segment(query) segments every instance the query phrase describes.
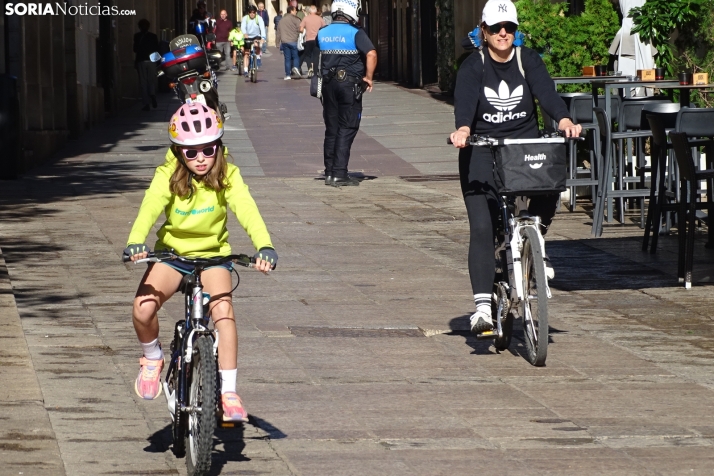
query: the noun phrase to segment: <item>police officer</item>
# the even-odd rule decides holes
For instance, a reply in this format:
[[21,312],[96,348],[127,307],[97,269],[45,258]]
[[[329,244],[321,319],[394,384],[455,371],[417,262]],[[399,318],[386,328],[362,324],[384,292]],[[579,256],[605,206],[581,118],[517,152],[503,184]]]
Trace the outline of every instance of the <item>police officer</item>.
[[356,25],[361,7],[358,0],[334,0],[331,7],[333,22],[329,25],[320,29],[317,36],[317,45],[321,52],[322,93],[323,115],[326,128],[324,144],[325,184],[337,187],[359,185],[359,180],[349,177],[347,168],[352,143],[358,131],[362,113],[362,92],[372,90],[372,78],[377,62],[376,51],[368,36],[361,27]]

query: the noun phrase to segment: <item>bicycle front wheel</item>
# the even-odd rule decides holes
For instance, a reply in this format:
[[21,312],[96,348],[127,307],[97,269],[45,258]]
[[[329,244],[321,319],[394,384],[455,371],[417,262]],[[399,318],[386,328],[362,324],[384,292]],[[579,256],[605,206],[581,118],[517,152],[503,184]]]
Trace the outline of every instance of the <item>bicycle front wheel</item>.
[[538,233],[533,227],[525,227],[522,232],[523,242],[523,248],[521,254],[523,295],[522,308],[523,326],[525,341],[529,362],[536,367],[545,365],[549,337],[548,333],[547,290],[547,284],[542,250]]
[[213,439],[216,423],[215,411],[216,405],[216,361],[213,354],[213,342],[208,336],[204,335],[198,338],[194,345],[189,382],[189,402],[188,433],[186,437],[186,458],[187,472],[189,476],[195,476],[207,474],[210,469]]
[[254,64],[251,70],[250,75],[250,80],[252,83],[256,83],[257,81],[257,69]]

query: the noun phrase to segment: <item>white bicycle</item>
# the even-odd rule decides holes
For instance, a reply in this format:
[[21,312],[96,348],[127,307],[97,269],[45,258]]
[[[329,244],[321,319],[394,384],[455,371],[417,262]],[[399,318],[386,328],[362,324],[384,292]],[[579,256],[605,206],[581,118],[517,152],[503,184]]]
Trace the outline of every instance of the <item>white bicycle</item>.
[[[477,339],[494,339],[494,347],[501,352],[510,346],[514,319],[518,317],[523,318],[524,339],[528,361],[535,366],[545,366],[548,344],[548,301],[552,296],[547,280],[544,260],[545,252],[545,242],[540,230],[541,217],[531,215],[525,210],[516,210],[516,196],[528,196],[528,185],[524,184],[514,188],[515,184],[525,176],[530,180],[538,181],[538,173],[546,177],[544,188],[557,192],[560,186],[564,189],[566,171],[564,159],[548,157],[564,153],[566,141],[581,139],[553,135],[536,139],[499,139],[474,135],[469,138],[468,145],[495,149],[513,146],[516,151],[506,168],[517,169],[515,176],[503,181],[506,191],[501,190],[498,195],[500,213],[497,227],[496,268],[493,290],[492,315],[495,319],[495,329],[478,334]],[[500,156],[496,158],[497,169],[504,164],[499,164]],[[558,150],[557,144],[562,144],[562,151]],[[533,191],[542,194],[543,190]]]

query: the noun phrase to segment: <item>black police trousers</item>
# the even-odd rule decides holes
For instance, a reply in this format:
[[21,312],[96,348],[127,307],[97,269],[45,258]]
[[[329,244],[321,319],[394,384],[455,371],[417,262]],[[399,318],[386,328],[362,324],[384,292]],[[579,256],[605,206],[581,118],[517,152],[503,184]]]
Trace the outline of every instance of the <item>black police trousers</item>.
[[361,119],[362,105],[362,99],[355,99],[355,84],[348,81],[340,82],[334,77],[323,83],[322,92],[323,116],[325,124],[324,155],[325,175],[341,178],[347,177],[351,146],[358,131]]

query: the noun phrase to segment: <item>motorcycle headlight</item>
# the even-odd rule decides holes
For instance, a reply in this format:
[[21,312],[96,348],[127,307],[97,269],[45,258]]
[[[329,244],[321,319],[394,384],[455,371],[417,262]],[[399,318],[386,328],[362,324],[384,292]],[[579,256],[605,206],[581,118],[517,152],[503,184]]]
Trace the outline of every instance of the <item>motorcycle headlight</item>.
[[211,83],[208,81],[201,81],[199,85],[199,88],[202,93],[206,93],[210,91],[212,87]]

